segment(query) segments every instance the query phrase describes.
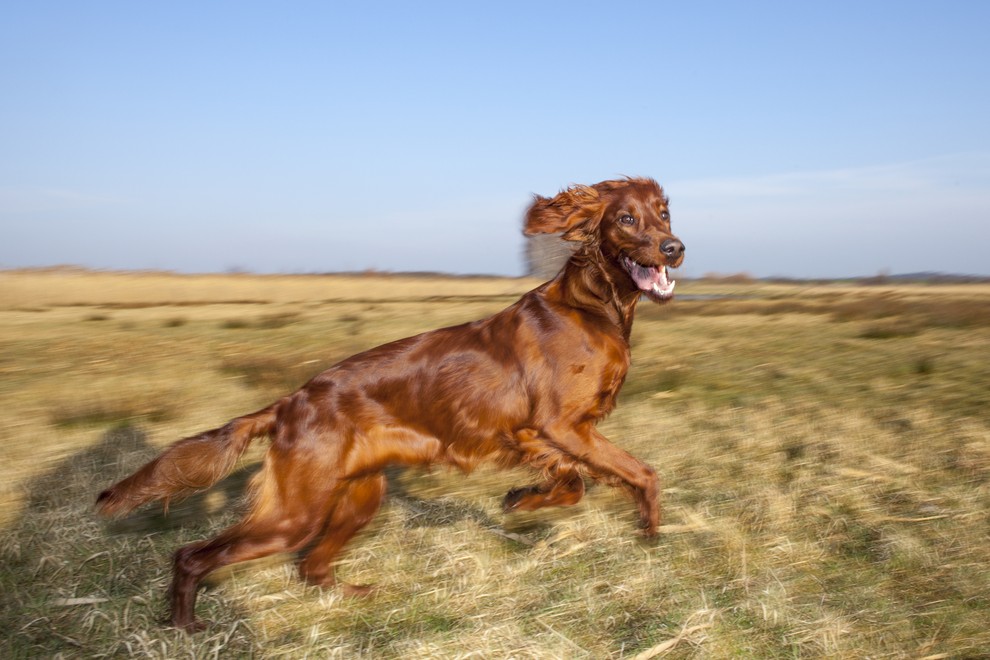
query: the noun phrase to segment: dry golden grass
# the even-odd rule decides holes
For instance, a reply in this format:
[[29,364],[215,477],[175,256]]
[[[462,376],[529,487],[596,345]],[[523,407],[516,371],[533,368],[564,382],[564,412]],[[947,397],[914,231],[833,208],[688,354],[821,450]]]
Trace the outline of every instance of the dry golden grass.
[[344,579],[381,587],[372,599],[352,600],[301,584],[288,557],[236,567],[217,575],[200,599],[199,614],[215,625],[193,638],[161,627],[172,552],[178,545],[213,534],[237,516],[240,494],[265,444],[260,441],[240,470],[212,491],[174,506],[167,517],[153,508],[108,525],[90,512],[94,494],[171,442],[267,403],[340,358],[384,341],[494,313],[535,283],[527,280],[468,278],[183,276],[62,271],[0,273],[0,459],[5,477],[0,488],[0,656],[317,657],[977,657],[990,648],[990,286],[794,286],[737,281],[682,283],[682,298],[662,308],[641,304],[634,331],[633,367],[616,412],[602,425],[607,436],[658,468],[664,481],[665,522],[658,541],[639,539],[630,502],[619,492],[596,486],[577,507],[504,516],[498,506],[505,489],[531,480],[526,471],[460,473],[395,470],[390,476],[390,498],[375,523],[351,547],[339,568]]

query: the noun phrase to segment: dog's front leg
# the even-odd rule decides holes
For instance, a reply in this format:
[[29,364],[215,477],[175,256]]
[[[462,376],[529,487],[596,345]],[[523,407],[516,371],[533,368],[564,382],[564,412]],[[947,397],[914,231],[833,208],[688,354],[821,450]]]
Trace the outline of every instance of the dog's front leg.
[[567,429],[555,429],[548,434],[552,443],[568,454],[586,465],[591,475],[608,483],[622,485],[631,492],[638,506],[641,526],[647,536],[655,536],[660,522],[659,479],[654,469],[612,443],[590,423],[584,423]]

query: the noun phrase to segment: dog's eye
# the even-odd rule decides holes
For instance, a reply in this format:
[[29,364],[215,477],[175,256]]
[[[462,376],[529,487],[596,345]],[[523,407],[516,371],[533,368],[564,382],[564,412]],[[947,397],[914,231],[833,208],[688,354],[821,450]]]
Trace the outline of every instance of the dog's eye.
[[624,214],[619,219],[619,223],[623,225],[630,226],[635,224],[635,219],[632,215]]
[[664,211],[661,214],[661,219],[666,222],[669,222],[670,218],[670,216],[668,212]]

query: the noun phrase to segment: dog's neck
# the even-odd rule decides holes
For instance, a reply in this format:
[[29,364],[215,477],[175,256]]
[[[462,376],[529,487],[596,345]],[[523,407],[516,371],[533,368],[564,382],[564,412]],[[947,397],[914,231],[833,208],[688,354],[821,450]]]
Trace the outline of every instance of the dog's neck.
[[641,294],[621,267],[609,260],[596,245],[584,244],[577,250],[551,284],[555,285],[563,302],[577,309],[608,318],[619,330],[628,344],[632,326],[635,308]]

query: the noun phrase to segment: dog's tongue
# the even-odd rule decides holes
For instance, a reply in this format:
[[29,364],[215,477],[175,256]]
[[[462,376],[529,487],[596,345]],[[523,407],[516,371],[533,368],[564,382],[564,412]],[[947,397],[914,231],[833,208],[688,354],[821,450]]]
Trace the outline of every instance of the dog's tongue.
[[674,281],[668,281],[666,267],[645,267],[639,264],[635,264],[630,273],[640,290],[645,291],[652,291],[661,294],[669,294],[673,289]]
[[660,285],[661,289],[666,284],[663,269],[654,267],[645,267],[635,263],[631,273],[630,273],[639,288],[644,291],[649,291],[653,289],[655,285]]
[[645,266],[625,257],[624,262],[627,270],[639,289],[645,292],[649,292],[664,298],[669,297],[673,292],[675,281],[668,280],[666,266]]

